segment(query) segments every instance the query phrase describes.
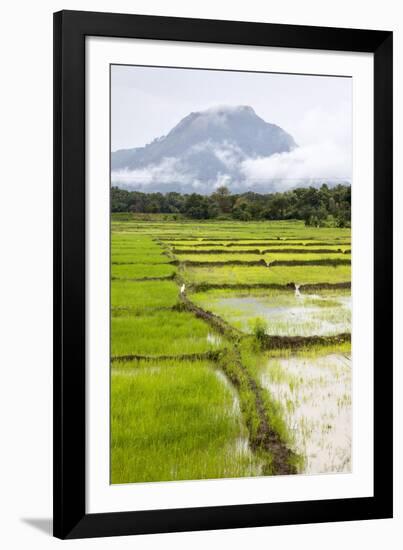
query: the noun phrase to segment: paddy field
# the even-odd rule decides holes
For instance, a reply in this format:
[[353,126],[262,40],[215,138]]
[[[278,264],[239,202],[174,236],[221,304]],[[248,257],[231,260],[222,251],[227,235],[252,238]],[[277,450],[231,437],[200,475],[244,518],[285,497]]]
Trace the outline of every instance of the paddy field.
[[311,228],[298,221],[247,222],[229,221],[185,221],[137,218],[129,214],[114,214],[112,220],[111,249],[111,483],[124,483],[350,471],[351,465],[351,236],[348,228]]

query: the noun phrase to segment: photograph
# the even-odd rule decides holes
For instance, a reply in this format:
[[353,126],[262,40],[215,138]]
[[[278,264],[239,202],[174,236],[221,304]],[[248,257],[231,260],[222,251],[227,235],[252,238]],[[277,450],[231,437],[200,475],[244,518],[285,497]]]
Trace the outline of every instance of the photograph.
[[4,59],[1,124],[4,163],[2,303],[4,344],[2,390],[1,515],[0,550],[60,550],[64,540],[67,550],[166,550],[265,549],[286,550],[400,549],[403,532],[402,437],[403,351],[403,255],[402,185],[403,159],[398,139],[403,136],[403,112],[395,89],[402,89],[403,27],[397,3],[339,0],[333,9],[320,1],[246,2],[139,0],[135,2],[22,2],[4,4],[2,32]]
[[288,475],[341,474],[352,472],[352,389],[351,330],[352,308],[351,283],[351,196],[353,168],[352,77],[343,76],[110,64],[110,484],[122,484]]

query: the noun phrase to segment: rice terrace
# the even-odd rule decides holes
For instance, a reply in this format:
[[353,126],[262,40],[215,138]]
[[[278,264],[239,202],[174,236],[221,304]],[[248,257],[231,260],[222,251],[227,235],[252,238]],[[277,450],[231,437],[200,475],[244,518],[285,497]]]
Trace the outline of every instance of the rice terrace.
[[351,471],[351,236],[349,227],[308,225],[302,220],[189,219],[183,216],[116,212],[112,214],[111,249],[111,483],[123,483]]
[[132,65],[110,65],[110,207],[111,215],[110,278],[111,282],[110,389],[110,483],[118,484],[345,473],[352,471],[351,257],[352,135],[352,77],[342,76]]

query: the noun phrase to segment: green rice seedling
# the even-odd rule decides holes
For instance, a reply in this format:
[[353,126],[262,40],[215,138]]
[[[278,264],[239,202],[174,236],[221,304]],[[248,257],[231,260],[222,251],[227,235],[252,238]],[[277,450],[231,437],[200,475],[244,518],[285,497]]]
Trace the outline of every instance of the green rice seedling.
[[125,281],[117,281],[112,281],[111,288],[111,303],[112,309],[129,311],[133,313],[139,314],[162,308],[171,308],[177,303],[178,297],[178,286],[172,281],[143,281],[139,282]]
[[332,264],[344,264],[348,265],[351,261],[351,255],[337,252],[324,254],[320,253],[289,253],[278,253],[262,254],[257,251],[252,251],[248,252],[247,249],[232,253],[222,253],[221,250],[216,253],[209,253],[209,250],[203,250],[203,252],[178,254],[175,248],[174,254],[180,262],[191,263],[212,263],[224,266],[228,263],[259,262],[265,265],[274,267],[277,263],[288,264],[301,264],[302,267],[311,265],[320,264],[332,266]]
[[351,255],[342,253],[336,251],[331,253],[322,253],[318,250],[314,252],[302,253],[293,252],[295,253],[266,253],[262,256],[267,263],[280,262],[302,262],[300,263],[309,262],[321,262],[325,263],[328,262],[330,266],[332,262],[336,261],[351,262]]
[[152,218],[156,220],[157,216],[147,215],[149,219],[125,220],[117,224],[112,215],[112,230],[114,234],[118,230],[126,235],[138,236],[140,231],[147,232],[147,236],[168,239],[181,239],[188,240],[190,236],[194,240],[206,239],[219,240],[235,240],[240,239],[259,240],[292,240],[307,241],[316,240],[326,242],[333,240],[345,241],[350,239],[351,231],[348,227],[344,229],[327,227],[319,228],[305,227],[303,222],[294,220],[284,221],[240,222],[230,220],[198,221],[197,223],[185,220],[151,222]]
[[172,278],[176,271],[176,267],[169,264],[119,264],[117,265],[113,264],[111,268],[111,275],[113,279],[130,279],[135,280],[135,279],[158,278]]
[[[285,421],[285,404],[274,399],[272,395],[267,391],[263,391],[261,395],[264,405],[268,422],[271,428],[275,430],[283,444],[289,447],[293,446],[294,437],[292,432],[287,425]],[[242,363],[259,388],[264,390],[264,385],[262,385],[260,376],[262,368],[267,362],[264,353],[257,351],[252,341],[244,340],[241,344],[240,348]],[[295,465],[300,464],[301,458],[297,455],[293,455],[293,460]]]
[[[350,343],[310,345],[294,354],[290,348],[260,350],[249,321],[258,317],[267,325],[263,332],[269,335],[316,334],[319,327],[332,334],[340,329],[350,331],[349,291],[316,286],[351,282],[350,265],[329,265],[336,259],[351,261],[351,229],[305,227],[303,223],[290,220],[281,221],[241,222],[229,220],[200,221],[166,219],[162,216],[126,214],[112,218],[111,253],[112,275],[132,279],[178,272],[173,281],[112,280],[111,289],[112,310],[112,354],[122,358],[112,362],[112,400],[116,396],[112,430],[119,436],[113,441],[111,477],[114,483],[179,479],[198,479],[278,473],[274,455],[259,446],[262,413],[281,445],[291,446],[297,452],[286,459],[300,471],[310,471],[311,463],[302,459],[315,434],[319,454],[325,445],[338,416],[344,414],[349,406],[348,389],[337,395],[336,409],[319,422],[303,414],[299,425],[297,419],[301,409],[312,403],[312,392],[322,396],[330,376],[334,388],[345,382],[339,365],[326,360],[327,355],[347,356],[351,348]],[[215,407],[219,401],[211,395],[202,413],[196,411],[200,391],[210,384],[202,378],[188,378],[199,365],[198,374],[208,372],[231,396],[230,405],[224,408],[231,421],[244,426],[235,435],[227,431],[212,437],[213,443],[206,443],[197,430],[205,425],[194,417],[214,409],[216,420],[220,415]],[[200,308],[214,313],[245,333],[240,336],[216,334],[208,323],[177,307],[181,303],[178,281],[185,281],[185,295]],[[314,369],[284,368],[284,361],[295,361],[295,357],[309,366],[320,360],[326,362],[325,372],[313,377]],[[301,265],[224,265],[228,262],[257,261],[273,262],[296,262]],[[148,356],[147,361],[122,361],[124,355]],[[202,357],[215,358],[214,365],[194,360]],[[294,285],[316,285],[300,289],[301,296],[296,296]],[[185,265],[193,261],[213,264],[209,266]],[[119,390],[113,394],[114,380],[119,381]],[[174,250],[179,266],[171,265]],[[325,465],[325,471],[331,471],[335,464]],[[308,265],[323,261],[328,265]],[[159,408],[159,398],[167,410]],[[181,413],[184,408],[190,419]],[[192,362],[183,359],[191,355]]]
[[183,276],[190,284],[197,285],[203,284],[210,285],[237,285],[241,284],[248,285],[258,284],[289,285],[297,284],[301,285],[312,284],[326,284],[350,282],[351,278],[351,267],[342,265],[333,267],[323,266],[285,266],[269,268],[264,266],[250,267],[239,266],[213,267],[185,267],[183,271]]
[[253,262],[262,261],[263,257],[259,254],[235,254],[201,254],[183,254],[177,255],[177,259],[181,262],[202,262],[209,263],[213,262],[215,263],[220,262],[224,267],[227,262]]
[[258,241],[249,241],[219,242],[215,243],[211,242],[203,242],[196,244],[191,241],[177,243],[176,241],[169,244],[170,249],[178,254],[191,253],[205,254],[212,253],[230,254],[237,253],[254,252],[264,253],[268,250],[271,254],[282,253],[299,253],[310,254],[319,253],[323,250],[328,254],[341,254],[351,249],[350,242],[342,243],[336,241],[323,243],[317,241],[309,243],[305,243],[297,241],[268,241],[264,242]]
[[157,242],[149,237],[142,235],[130,235],[123,233],[113,232],[111,236],[111,246],[112,250],[116,248],[128,248],[137,250],[152,251],[157,252],[160,247]]
[[112,369],[111,394],[111,478],[112,484],[157,481],[227,478],[257,475],[261,468],[260,462],[252,453],[247,442],[247,431],[242,418],[236,396],[227,382],[217,375],[213,364],[198,362],[141,363],[134,365],[133,362],[126,364],[124,371]]
[[166,264],[172,261],[170,257],[161,253],[146,254],[140,253],[137,250],[135,253],[119,252],[112,252],[111,259],[111,263],[114,264]]
[[224,343],[221,337],[214,338],[210,336],[215,333],[203,320],[196,318],[192,313],[164,310],[145,315],[112,317],[111,330],[111,352],[113,357],[133,355],[149,355],[153,356],[164,355],[177,355],[198,354],[220,349]]

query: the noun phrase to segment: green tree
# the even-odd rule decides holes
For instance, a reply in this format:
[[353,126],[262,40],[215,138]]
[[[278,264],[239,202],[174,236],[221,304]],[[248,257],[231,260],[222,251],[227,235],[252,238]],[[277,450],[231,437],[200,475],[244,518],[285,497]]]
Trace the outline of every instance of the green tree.
[[229,189],[225,186],[220,186],[212,195],[212,199],[216,204],[220,212],[224,214],[231,212],[232,202],[230,197],[230,193]]

